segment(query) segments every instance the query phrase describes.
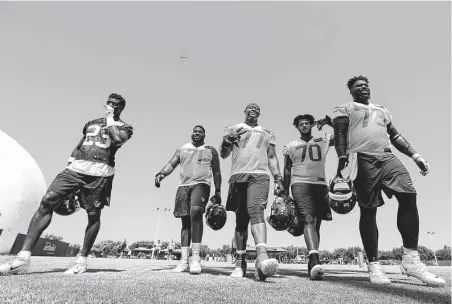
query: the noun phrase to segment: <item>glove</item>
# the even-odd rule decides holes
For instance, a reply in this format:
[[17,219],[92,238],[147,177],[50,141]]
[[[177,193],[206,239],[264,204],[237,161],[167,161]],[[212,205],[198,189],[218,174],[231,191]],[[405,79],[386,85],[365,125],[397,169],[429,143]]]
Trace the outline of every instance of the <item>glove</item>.
[[155,186],[158,188],[160,188],[160,184],[161,182],[165,177],[165,175],[161,173],[158,173],[155,178]]
[[348,163],[348,157],[347,157],[343,156],[345,157],[340,157],[338,163],[337,173],[335,174],[341,178],[343,178],[341,172],[346,166]]
[[425,176],[429,173],[430,169],[430,167],[428,163],[424,158],[419,155],[418,156],[414,158],[414,160],[416,164],[421,170],[420,174],[421,173],[424,177]]
[[107,109],[106,110],[105,117],[107,118],[111,117],[112,119],[114,116],[114,108],[107,104],[103,106]]

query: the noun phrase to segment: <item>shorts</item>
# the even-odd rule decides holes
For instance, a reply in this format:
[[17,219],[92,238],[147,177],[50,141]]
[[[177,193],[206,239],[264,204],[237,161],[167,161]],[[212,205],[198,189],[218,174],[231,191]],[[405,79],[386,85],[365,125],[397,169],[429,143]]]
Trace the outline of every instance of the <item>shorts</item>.
[[180,218],[186,216],[190,216],[190,209],[194,206],[203,208],[203,213],[205,212],[205,208],[209,199],[210,191],[210,186],[206,184],[202,183],[198,183],[198,184],[186,186],[180,186],[177,190],[174,209],[173,214],[176,218]]
[[79,190],[81,191],[81,199],[82,205],[80,206],[88,211],[93,210],[99,210],[106,206],[110,205],[111,192],[112,188],[112,183],[114,175],[106,177],[92,176],[78,173],[69,169],[65,169],[57,175],[49,187],[48,190],[56,193],[66,198],[73,194]]
[[298,212],[302,217],[307,216],[314,216],[320,219],[329,221],[332,220],[332,216],[331,209],[329,205],[328,194],[329,191],[327,186],[323,184],[297,183],[291,185],[292,196],[295,202],[295,206]]
[[401,162],[394,154],[390,153],[382,155],[370,155],[359,153],[357,155],[358,168],[357,176],[353,183],[357,195],[357,199],[360,206],[366,208],[372,208],[384,205],[384,202],[381,191],[383,190],[388,198],[392,198],[394,193],[409,193],[416,194],[411,178],[405,167]]
[[246,182],[240,180],[230,183],[230,184],[226,206],[226,211],[233,211],[238,214],[242,212],[247,212],[248,208],[252,208],[257,205],[258,206],[265,210],[267,206],[270,186],[270,179],[268,175],[264,174],[249,175]]

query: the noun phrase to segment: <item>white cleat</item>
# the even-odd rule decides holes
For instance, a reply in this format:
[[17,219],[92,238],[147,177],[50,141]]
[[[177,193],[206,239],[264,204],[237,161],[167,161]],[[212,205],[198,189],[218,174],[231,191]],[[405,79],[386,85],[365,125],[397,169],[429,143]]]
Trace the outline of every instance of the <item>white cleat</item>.
[[379,262],[371,262],[368,267],[370,282],[374,284],[381,284],[379,285],[386,284],[390,284],[391,282],[387,277],[382,266]]
[[22,274],[28,271],[30,263],[30,258],[26,258],[19,255],[17,255],[14,259],[6,263],[0,265],[0,275],[15,274]]
[[429,285],[436,286],[441,286],[445,285],[445,280],[430,272],[428,270],[426,266],[420,259],[419,255],[410,255],[404,254],[402,257],[402,262],[400,267],[402,274],[405,274],[407,276],[411,276],[416,278]]
[[187,272],[189,271],[189,265],[187,261],[183,262],[182,262],[179,264],[173,269],[172,268],[172,272],[178,273]]
[[73,275],[74,274],[81,274],[86,272],[87,268],[87,262],[85,259],[79,258],[78,258],[75,265],[67,270],[66,269],[65,274]]
[[196,257],[192,257],[190,260],[189,265],[189,270],[190,274],[200,274],[202,270],[201,267],[200,258]]
[[238,278],[245,277],[245,273],[242,268],[238,267],[236,267],[233,271],[230,276],[233,277]]

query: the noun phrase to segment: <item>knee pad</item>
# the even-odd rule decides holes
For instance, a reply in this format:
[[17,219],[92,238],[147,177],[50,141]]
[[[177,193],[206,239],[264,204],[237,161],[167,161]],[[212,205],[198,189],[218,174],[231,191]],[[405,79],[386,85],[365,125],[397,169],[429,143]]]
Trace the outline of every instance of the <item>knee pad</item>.
[[265,223],[264,213],[264,209],[262,205],[254,204],[250,206],[248,206],[248,211],[250,218],[251,225],[262,223]]

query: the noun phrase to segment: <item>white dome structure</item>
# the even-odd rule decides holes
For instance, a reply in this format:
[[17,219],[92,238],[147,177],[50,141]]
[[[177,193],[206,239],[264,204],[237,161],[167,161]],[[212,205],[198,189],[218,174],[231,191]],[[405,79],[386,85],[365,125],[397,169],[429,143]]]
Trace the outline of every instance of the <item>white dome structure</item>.
[[44,177],[39,167],[31,155],[17,142],[5,133],[0,130],[0,235],[0,254],[9,254],[18,233],[26,233],[31,218],[37,209],[42,198],[46,191],[46,185]]

